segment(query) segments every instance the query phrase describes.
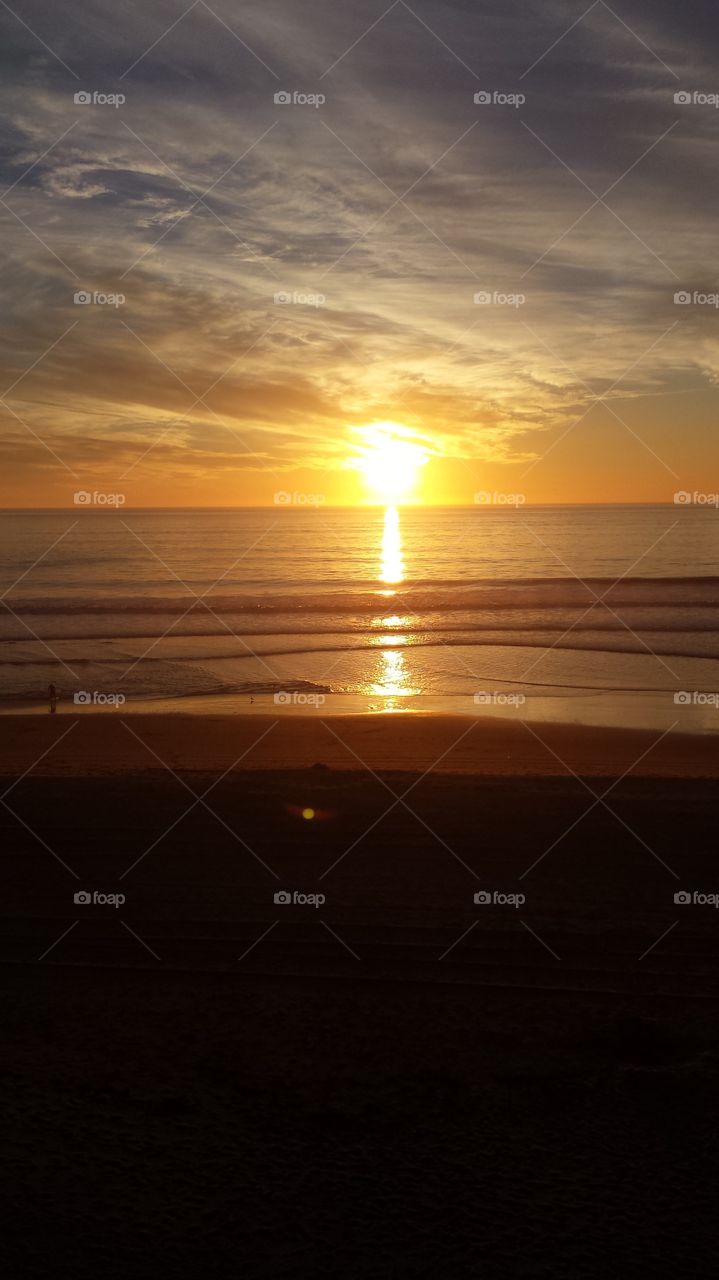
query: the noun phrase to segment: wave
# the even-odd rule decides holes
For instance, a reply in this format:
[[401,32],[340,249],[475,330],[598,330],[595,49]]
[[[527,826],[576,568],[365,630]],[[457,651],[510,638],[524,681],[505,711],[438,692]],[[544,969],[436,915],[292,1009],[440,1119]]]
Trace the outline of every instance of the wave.
[[33,615],[176,614],[219,611],[238,613],[371,613],[402,610],[415,613],[496,608],[555,608],[596,603],[599,595],[613,606],[634,604],[649,607],[719,607],[719,577],[668,578],[555,578],[477,579],[469,584],[466,579],[422,580],[380,587],[375,580],[346,583],[331,591],[310,583],[303,592],[297,585],[273,592],[208,594],[206,599],[171,594],[131,596],[106,595],[31,597],[14,597],[12,607],[1,602],[3,612],[10,618],[14,609]]
[[[172,666],[226,660],[258,660],[328,653],[384,652],[388,649],[401,653],[419,649],[475,648],[534,649],[585,653],[639,655],[701,659],[713,662],[719,661],[719,653],[712,653],[690,641],[681,646],[655,642],[651,646],[647,643],[646,636],[654,641],[655,633],[636,633],[633,641],[629,639],[609,644],[601,644],[588,637],[583,640],[566,638],[561,632],[556,640],[522,631],[514,635],[488,633],[480,639],[469,640],[452,636],[421,636],[409,644],[378,643],[377,639],[351,644],[332,644],[312,645],[305,642],[288,647],[264,648],[254,651],[249,647],[237,650],[203,652],[197,651],[160,655],[153,653],[135,655],[126,652],[116,658],[101,652],[90,657],[63,654],[62,659],[74,667],[127,667],[129,662]],[[3,660],[3,667],[47,666],[53,659],[46,654]],[[630,636],[634,634],[625,627],[618,627],[609,634]]]
[[[676,622],[631,618],[631,624],[624,613],[623,617],[598,619],[567,619],[566,623],[538,618],[522,620],[522,644],[531,632],[530,628],[546,633],[561,634],[566,626],[577,632],[612,634],[630,629],[654,634],[719,635],[719,618],[704,619],[692,617],[690,625],[686,618]],[[302,630],[282,626],[250,627],[244,625],[236,630],[220,625],[208,630],[173,630],[161,639],[163,643],[209,640],[235,633],[237,639],[295,635],[303,640],[302,652],[326,647],[322,645],[312,646],[309,642],[312,637],[331,636],[355,637],[368,634],[367,623],[344,624],[338,621],[334,625]],[[41,642],[62,643],[100,641],[121,644],[137,641],[156,644],[158,637],[143,630],[123,630],[94,632],[44,631],[35,638]],[[463,637],[459,639],[437,637],[436,643],[471,644],[470,636],[479,637],[477,643],[510,643],[504,639],[496,641],[491,637],[506,636],[506,630],[495,622],[493,626],[475,622],[451,626],[451,636]],[[380,635],[400,639],[405,648],[432,643],[432,633],[405,626],[386,624],[381,630],[372,631],[375,640],[366,647],[379,647]],[[12,636],[0,636],[0,645],[7,646],[33,644],[33,637],[25,632]],[[234,657],[237,651],[223,653],[214,650],[206,653],[192,653],[192,658]],[[2,661],[9,666],[16,660],[5,656]],[[293,652],[287,648],[277,652]],[[353,643],[352,648],[363,647]]]

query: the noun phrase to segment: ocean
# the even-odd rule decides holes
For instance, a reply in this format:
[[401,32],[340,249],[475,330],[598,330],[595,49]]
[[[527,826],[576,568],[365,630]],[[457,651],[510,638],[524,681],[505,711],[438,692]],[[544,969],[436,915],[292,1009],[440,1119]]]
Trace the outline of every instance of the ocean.
[[270,509],[88,509],[0,512],[0,703],[4,709],[46,709],[48,684],[57,686],[61,710],[106,708],[259,709],[457,710],[473,714],[528,714],[528,708],[555,717],[661,724],[675,722],[709,732],[719,718],[719,527],[718,510],[690,505],[332,509],[289,505]]

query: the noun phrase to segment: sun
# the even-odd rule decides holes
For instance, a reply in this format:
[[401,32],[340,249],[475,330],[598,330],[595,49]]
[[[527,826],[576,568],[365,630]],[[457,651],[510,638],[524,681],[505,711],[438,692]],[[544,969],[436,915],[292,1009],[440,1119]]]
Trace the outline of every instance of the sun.
[[407,497],[412,491],[416,483],[420,469],[428,460],[427,450],[414,439],[409,428],[393,422],[376,422],[357,429],[361,435],[360,457],[355,464],[363,474],[368,488],[373,496],[384,502],[393,503]]

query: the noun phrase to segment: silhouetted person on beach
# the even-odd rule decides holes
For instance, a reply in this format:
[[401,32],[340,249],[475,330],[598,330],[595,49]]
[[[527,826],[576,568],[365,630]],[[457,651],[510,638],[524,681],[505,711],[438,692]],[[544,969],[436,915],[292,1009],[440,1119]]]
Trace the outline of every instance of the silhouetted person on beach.
[[49,704],[49,710],[51,715],[56,714],[57,704],[57,692],[53,683],[50,683],[48,690]]

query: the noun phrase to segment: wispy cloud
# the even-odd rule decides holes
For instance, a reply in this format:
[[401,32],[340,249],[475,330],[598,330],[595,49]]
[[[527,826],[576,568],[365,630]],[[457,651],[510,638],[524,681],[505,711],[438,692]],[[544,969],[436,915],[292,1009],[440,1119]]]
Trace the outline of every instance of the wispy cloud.
[[[717,176],[713,157],[719,113],[709,105],[676,105],[677,87],[712,92],[717,25],[712,4],[696,3],[689,17],[664,0],[651,8],[597,5],[569,31],[578,9],[568,3],[422,3],[391,7],[365,0],[350,8],[327,1],[300,7],[285,0],[191,7],[165,0],[151,7],[129,0],[120,13],[108,0],[72,0],[57,11],[29,0],[19,20],[1,11],[5,64],[0,99],[7,126],[0,164],[1,188],[13,187],[0,211],[7,252],[0,394],[76,319],[77,327],[11,394],[7,403],[74,468],[113,475],[135,462],[134,478],[159,476],[172,496],[173,477],[235,473],[239,494],[250,500],[262,468],[342,467],[357,424],[387,417],[433,433],[437,452],[456,459],[521,463],[538,456],[629,368],[613,396],[643,429],[683,413],[676,393],[691,394],[693,420],[703,422],[715,409],[717,310],[708,305],[675,306],[676,289],[711,291]],[[47,451],[0,405],[7,501],[18,483],[46,498],[67,481]],[[122,305],[75,305],[77,288],[125,296]],[[474,103],[477,90],[525,95],[525,103]],[[688,424],[681,447],[706,448],[706,433]],[[75,102],[76,93],[125,96],[124,104]],[[325,96],[324,104],[275,102],[277,93]],[[626,434],[627,466],[638,465],[635,442]]]

